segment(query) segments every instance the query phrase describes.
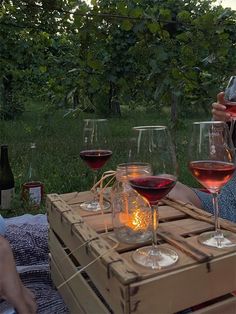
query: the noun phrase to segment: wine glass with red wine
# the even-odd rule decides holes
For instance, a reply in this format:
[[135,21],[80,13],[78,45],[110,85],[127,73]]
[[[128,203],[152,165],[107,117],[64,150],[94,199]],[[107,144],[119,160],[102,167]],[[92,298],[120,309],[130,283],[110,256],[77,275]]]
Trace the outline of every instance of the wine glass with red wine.
[[236,243],[236,236],[232,233],[227,231],[221,230],[218,218],[219,214],[218,196],[222,187],[231,179],[236,168],[235,163],[235,151],[227,125],[223,122],[219,121],[206,121],[204,122],[194,122],[189,147],[189,167],[190,171],[197,181],[212,194],[213,202],[215,227],[213,231],[203,233],[198,238],[199,242],[205,245],[218,248],[222,248],[234,246]]
[[164,267],[167,267],[177,262],[178,256],[174,250],[164,247],[159,247],[157,244],[157,237],[156,233],[158,225],[158,203],[162,198],[166,196],[175,185],[177,178],[177,164],[173,146],[171,140],[171,138],[166,126],[140,126],[133,128],[132,144],[130,150],[129,156],[132,163],[139,162],[149,164],[151,170],[150,175],[141,175],[134,178],[129,178],[130,185],[135,190],[149,202],[152,213],[152,245],[150,246],[139,248],[133,254],[133,260],[140,265],[153,269],[160,269]]
[[[108,147],[108,137],[109,131],[107,123],[107,119],[84,119],[83,138],[83,148],[80,152],[80,157],[94,173],[94,185],[97,181],[98,170],[102,168],[110,158],[112,155],[112,151]],[[94,192],[94,200],[85,202],[80,205],[81,208],[88,211],[97,211],[101,209],[97,192]],[[102,208],[107,210],[110,206],[109,202],[103,201]]]

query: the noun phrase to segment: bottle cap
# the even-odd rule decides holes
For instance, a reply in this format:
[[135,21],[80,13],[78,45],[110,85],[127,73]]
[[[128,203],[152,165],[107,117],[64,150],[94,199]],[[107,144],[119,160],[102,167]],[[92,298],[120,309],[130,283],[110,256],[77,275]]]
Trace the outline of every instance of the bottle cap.
[[7,144],[3,144],[2,143],[1,148],[8,148],[8,145]]

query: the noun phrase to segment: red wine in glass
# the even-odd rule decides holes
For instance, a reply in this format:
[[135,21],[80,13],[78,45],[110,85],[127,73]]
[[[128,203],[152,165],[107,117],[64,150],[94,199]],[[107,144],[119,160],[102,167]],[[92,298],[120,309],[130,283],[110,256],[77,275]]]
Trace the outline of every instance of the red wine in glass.
[[169,193],[169,192],[174,186],[177,179],[177,166],[173,143],[172,144],[171,136],[166,126],[153,126],[139,126],[133,128],[133,134],[131,138],[129,154],[129,161],[135,163],[140,162],[145,163],[150,165],[150,174],[144,176],[140,175],[129,178],[129,182],[132,188],[149,202],[151,208],[152,218],[152,245],[139,248],[133,252],[132,257],[133,261],[142,266],[154,269],[159,269],[173,265],[178,261],[178,253],[167,247],[158,246],[156,231],[158,227],[158,202]]
[[154,205],[158,203],[159,199],[160,200],[167,195],[174,186],[176,182],[172,179],[166,177],[150,176],[146,176],[148,177],[143,177],[137,178],[130,180],[130,184],[133,189],[134,189],[145,198],[149,201],[150,205]]
[[236,118],[236,102],[232,102],[226,101],[224,104],[226,108],[226,110],[225,111],[230,114],[232,119],[235,120]]
[[108,160],[109,160],[112,155],[112,151],[110,150],[84,150],[80,152],[80,156],[82,160],[84,160],[89,167],[94,170],[97,170],[103,167]]
[[[109,144],[110,130],[108,126],[108,121],[105,119],[84,119],[83,135],[81,151],[80,152],[80,157],[93,172],[94,178],[93,187],[97,182],[98,170],[102,168],[110,158],[112,156],[112,152],[109,148]],[[97,211],[107,209],[110,207],[110,202],[103,200],[101,204],[96,188],[93,188],[93,200],[83,202],[80,206],[83,210],[92,211]]]
[[206,188],[210,191],[219,191],[231,178],[236,168],[236,167],[233,163],[207,160],[208,161],[194,161],[189,163],[189,168],[193,176]]

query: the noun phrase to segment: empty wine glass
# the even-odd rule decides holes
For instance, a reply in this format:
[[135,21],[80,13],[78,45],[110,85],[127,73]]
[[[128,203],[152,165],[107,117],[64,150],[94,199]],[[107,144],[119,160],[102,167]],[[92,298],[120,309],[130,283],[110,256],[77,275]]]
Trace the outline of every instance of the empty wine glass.
[[152,245],[150,246],[139,248],[133,254],[133,260],[140,265],[153,269],[160,269],[174,264],[178,259],[178,255],[174,250],[157,246],[157,237],[156,232],[158,225],[158,203],[163,197],[167,195],[174,186],[177,179],[176,164],[176,160],[174,151],[170,136],[166,126],[140,126],[133,128],[134,136],[132,140],[133,144],[130,149],[130,157],[129,161],[133,163],[136,162],[146,163],[150,165],[151,170],[149,175],[139,175],[129,179],[131,187],[137,191],[142,196],[147,199],[151,207],[152,215]]
[[[109,131],[107,123],[107,119],[84,119],[83,138],[83,148],[80,152],[80,157],[94,173],[94,185],[97,181],[98,170],[101,169],[110,158],[113,152],[109,149],[108,144]],[[101,210],[101,205],[100,207],[97,191],[94,191],[94,200],[85,202],[80,205],[81,208],[88,211],[96,211]],[[110,207],[109,202],[103,201],[103,209],[106,209]]]
[[213,247],[222,248],[233,246],[236,244],[236,236],[232,233],[227,231],[221,230],[218,218],[219,214],[218,195],[221,189],[231,178],[235,170],[235,152],[229,131],[227,126],[224,122],[218,121],[208,121],[204,122],[194,122],[189,147],[189,168],[192,174],[198,181],[201,184],[212,194],[215,222],[215,230],[201,234],[198,239],[202,244]]

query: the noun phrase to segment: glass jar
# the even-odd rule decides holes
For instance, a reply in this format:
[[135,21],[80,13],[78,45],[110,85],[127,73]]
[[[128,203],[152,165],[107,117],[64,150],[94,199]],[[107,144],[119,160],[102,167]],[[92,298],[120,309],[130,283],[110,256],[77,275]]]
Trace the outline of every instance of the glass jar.
[[116,173],[116,181],[112,188],[111,192],[112,218],[113,226],[115,235],[118,241],[125,243],[141,243],[151,239],[151,226],[152,222],[151,215],[151,210],[148,202],[129,186],[129,180],[136,176],[140,176],[150,175],[150,167],[148,164],[140,163],[132,163],[128,164],[122,164],[118,165]]

